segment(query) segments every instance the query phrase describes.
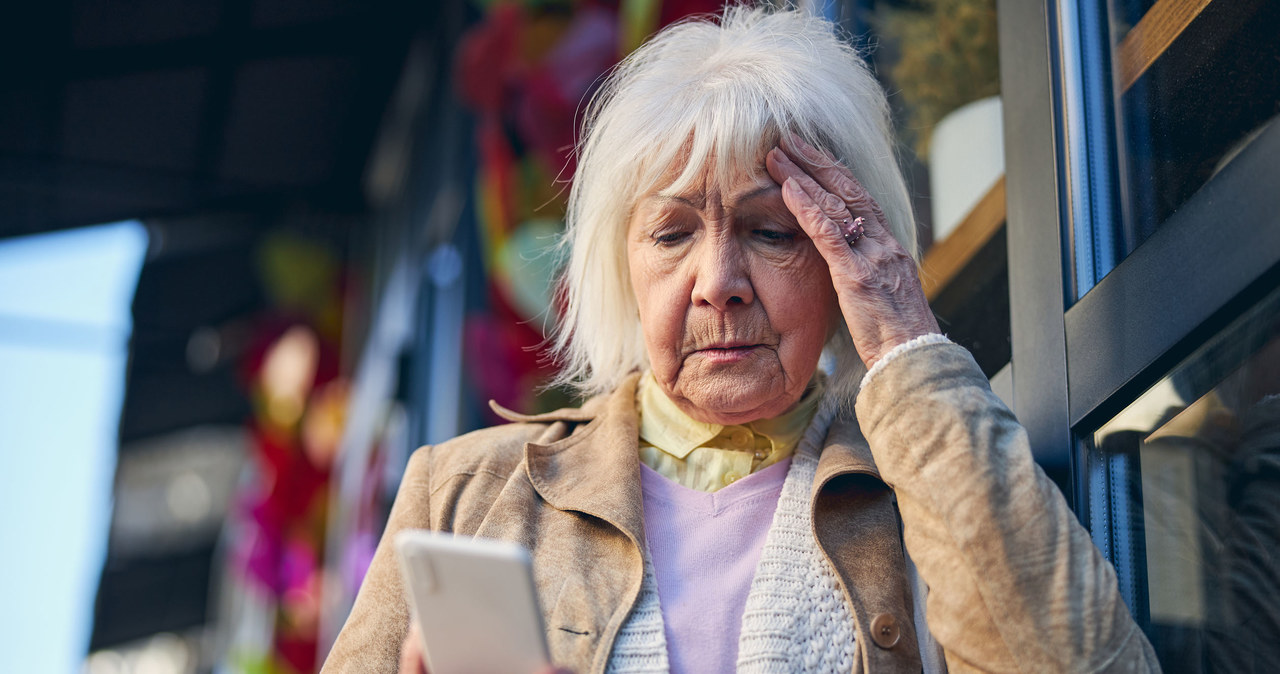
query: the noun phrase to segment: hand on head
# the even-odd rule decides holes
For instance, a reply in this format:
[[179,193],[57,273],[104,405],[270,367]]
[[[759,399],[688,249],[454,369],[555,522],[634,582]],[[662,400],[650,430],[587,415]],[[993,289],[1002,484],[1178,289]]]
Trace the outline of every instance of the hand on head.
[[[893,347],[924,334],[941,332],[918,280],[917,266],[911,256],[889,232],[883,211],[850,171],[830,156],[791,134],[786,141],[766,155],[766,169],[782,187],[783,200],[827,263],[843,315],[857,349],[868,369]],[[862,224],[863,234],[855,239],[849,235],[854,222]]]
[[[627,240],[628,267],[651,371],[667,397],[695,420],[717,424],[739,424],[780,415],[796,403],[811,382],[823,348],[837,322],[837,300],[825,262],[788,211],[778,186],[753,163],[720,173],[709,161],[690,184],[673,187],[665,184],[641,197],[630,221]],[[673,178],[681,168],[671,168]]]

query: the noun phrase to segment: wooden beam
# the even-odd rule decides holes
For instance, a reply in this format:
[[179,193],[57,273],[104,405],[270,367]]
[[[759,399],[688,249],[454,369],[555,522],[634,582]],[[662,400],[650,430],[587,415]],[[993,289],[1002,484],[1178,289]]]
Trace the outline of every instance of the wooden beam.
[[[1006,219],[1005,180],[1003,174],[948,237],[930,248],[921,264],[921,280],[927,297],[932,301],[958,274],[999,229]],[[1131,87],[1203,11],[1213,0],[1158,0],[1122,40],[1117,49],[1117,75],[1122,92]]]
[[1127,91],[1207,6],[1213,0],[1159,0],[1144,15],[1122,40],[1118,47],[1117,72],[1121,91]]
[[945,239],[931,247],[922,261],[920,278],[927,297],[931,302],[983,247],[999,229],[1006,219],[1006,199],[1005,178],[1002,174],[988,191]]

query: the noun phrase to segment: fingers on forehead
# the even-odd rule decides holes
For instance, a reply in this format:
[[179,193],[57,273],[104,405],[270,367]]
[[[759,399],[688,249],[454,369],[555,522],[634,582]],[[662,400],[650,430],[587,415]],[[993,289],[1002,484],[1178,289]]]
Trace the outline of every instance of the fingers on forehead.
[[797,177],[799,184],[806,193],[824,214],[831,219],[836,220],[847,217],[848,209],[846,202],[826,189],[811,177],[806,174]]
[[867,194],[865,190],[856,180],[846,168],[838,166],[822,168],[817,168],[818,178],[828,190],[837,195],[847,203],[852,203],[866,198]]
[[839,198],[843,206],[856,216],[864,216],[867,233],[880,239],[880,233],[887,233],[887,222],[883,213],[877,202],[873,199],[868,191],[854,178],[842,170],[838,175],[832,177],[831,181],[835,183],[824,185],[829,192]]
[[814,222],[822,216],[817,205],[799,181],[792,177],[785,181],[782,190],[784,201],[797,217],[797,221],[806,232],[812,237],[814,233],[813,228]]
[[[866,236],[882,244],[893,238],[887,227],[887,221],[879,205],[848,169],[841,165],[829,154],[811,145],[792,132],[788,144],[780,146],[782,156],[777,163],[787,167],[787,173],[797,178],[804,190],[816,204],[821,204],[822,211],[837,222],[842,218],[831,215],[846,208],[855,216],[865,216],[864,226]],[[839,210],[829,206],[827,200],[820,195],[837,198],[841,202]],[[804,168],[800,168],[797,163],[803,164]]]
[[806,159],[810,161],[832,163],[836,161],[832,155],[824,150],[821,150],[806,141],[796,133],[793,132],[788,134],[789,141],[791,146]]
[[[838,165],[816,165],[803,157],[795,157],[792,150],[780,146],[781,151],[772,154],[773,160],[783,174],[796,180],[797,184],[824,215],[837,223],[851,214],[866,216],[865,227],[868,235],[878,240],[888,235],[883,213],[873,198],[848,170]],[[803,162],[807,168],[803,168],[796,162]]]
[[792,148],[782,148],[794,161],[803,162],[807,171],[812,174],[819,184],[824,188],[847,202],[865,198],[866,191],[847,168],[842,165],[829,153],[818,149],[807,143],[797,135],[791,134]]
[[799,222],[822,255],[829,261],[848,257],[851,253],[838,227],[800,186],[797,181],[789,181],[794,187],[795,191],[789,194],[791,188],[784,188],[784,198],[795,202],[790,204],[797,212]]
[[770,151],[766,156],[766,165],[773,164],[779,169],[790,175],[802,172],[796,162],[785,149],[780,146]]
[[799,186],[814,200],[818,201],[826,190],[807,172],[800,167],[789,157],[784,153],[779,153],[774,157],[780,171],[788,177],[795,179]]

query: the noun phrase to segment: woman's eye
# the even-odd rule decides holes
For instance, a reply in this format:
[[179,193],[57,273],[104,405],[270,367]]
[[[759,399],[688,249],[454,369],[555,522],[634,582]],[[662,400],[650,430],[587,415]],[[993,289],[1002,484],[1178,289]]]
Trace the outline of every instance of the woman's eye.
[[757,229],[752,232],[757,238],[770,243],[783,243],[791,241],[796,235],[792,232],[769,229]]
[[686,232],[666,232],[668,233],[655,234],[652,239],[659,245],[667,246],[674,245],[682,241],[690,235]]

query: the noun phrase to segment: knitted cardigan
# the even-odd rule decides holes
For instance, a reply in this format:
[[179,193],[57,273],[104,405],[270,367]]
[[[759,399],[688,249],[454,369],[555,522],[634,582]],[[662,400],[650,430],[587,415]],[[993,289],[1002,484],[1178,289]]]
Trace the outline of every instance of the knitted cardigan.
[[[748,596],[739,637],[737,668],[739,674],[787,674],[793,672],[850,672],[861,666],[849,608],[845,603],[836,573],[813,537],[811,490],[823,441],[840,407],[833,395],[825,397],[800,442],[787,475]],[[607,669],[608,674],[664,673],[669,671],[662,613],[651,561],[646,553],[640,598],[619,632]],[[923,620],[923,598],[927,591],[908,559],[908,574],[915,600],[915,620],[926,673],[944,671],[941,655]],[[929,334],[892,348],[862,379],[862,387],[892,361],[911,349],[949,341],[943,335]]]
[[[852,617],[844,601],[838,577],[819,548],[812,532],[810,493],[821,445],[838,408],[830,398],[823,402],[797,448],[784,484],[748,595],[739,638],[737,672],[748,674],[804,672],[849,673],[858,661]],[[640,597],[616,639],[607,671],[613,674],[668,672],[668,661],[661,609],[651,561],[646,554]]]

